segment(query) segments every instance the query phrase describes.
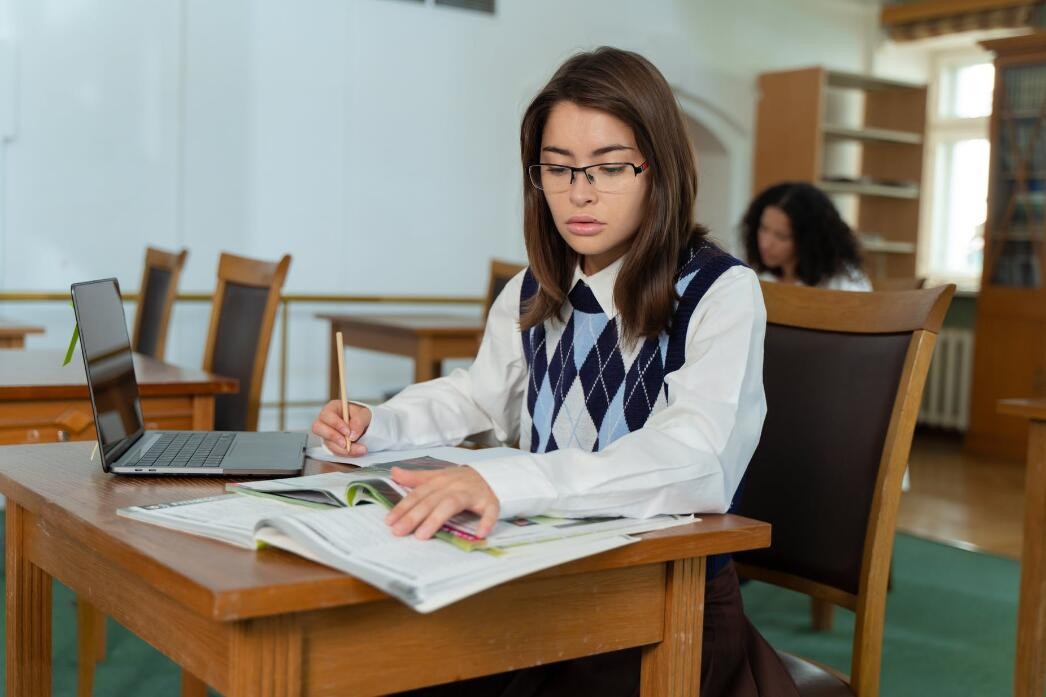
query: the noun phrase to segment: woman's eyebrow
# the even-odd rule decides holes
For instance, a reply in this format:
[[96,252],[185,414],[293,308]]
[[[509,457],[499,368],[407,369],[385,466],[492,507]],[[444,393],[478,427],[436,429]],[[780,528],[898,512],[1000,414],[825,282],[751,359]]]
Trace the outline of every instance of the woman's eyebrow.
[[[635,150],[635,148],[621,144],[613,144],[604,146],[592,151],[591,156],[596,157],[612,152],[626,150]],[[547,152],[568,157],[574,157],[574,153],[567,149],[549,145],[542,148],[542,152]]]
[[595,157],[616,151],[625,150],[635,150],[632,147],[621,144],[611,144],[592,151],[591,155]]

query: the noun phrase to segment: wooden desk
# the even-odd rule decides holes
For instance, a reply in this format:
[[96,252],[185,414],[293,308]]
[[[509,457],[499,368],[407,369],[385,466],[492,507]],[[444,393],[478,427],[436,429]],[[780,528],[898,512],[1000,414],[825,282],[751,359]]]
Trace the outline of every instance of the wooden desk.
[[0,317],[0,349],[9,348],[16,349],[23,348],[25,344],[25,336],[29,334],[41,334],[45,332],[43,327],[17,322]]
[[339,398],[337,360],[334,337],[337,331],[343,332],[345,346],[379,351],[413,358],[415,362],[414,382],[421,382],[440,376],[442,360],[452,358],[474,358],[478,349],[485,325],[481,318],[446,314],[353,315],[319,314],[318,318],[331,322],[330,359],[330,399]]
[[[95,433],[82,359],[76,354],[68,366],[62,366],[64,352],[56,350],[23,350],[0,350],[0,444],[70,440],[94,440]],[[214,422],[214,398],[216,394],[234,393],[238,388],[237,380],[168,364],[135,353],[135,371],[139,383],[143,413],[147,428],[173,430],[211,430]]]
[[1014,687],[1014,695],[1021,697],[1042,697],[1046,683],[1046,399],[999,400],[998,409],[999,413],[1027,418],[1031,421],[1027,457],[1020,587]]
[[[424,616],[356,579],[273,548],[255,552],[117,517],[116,508],[220,493],[222,481],[181,478],[123,478],[107,475],[88,460],[88,443],[0,447],[0,492],[7,496],[7,694],[27,697],[51,694],[51,577],[56,578],[227,697],[341,695],[364,697],[635,646],[644,646],[642,688],[643,696],[697,695],[706,555],[768,546],[770,525],[734,516],[710,516],[697,524],[648,534],[643,541],[508,583]],[[309,460],[308,472],[341,467]]]

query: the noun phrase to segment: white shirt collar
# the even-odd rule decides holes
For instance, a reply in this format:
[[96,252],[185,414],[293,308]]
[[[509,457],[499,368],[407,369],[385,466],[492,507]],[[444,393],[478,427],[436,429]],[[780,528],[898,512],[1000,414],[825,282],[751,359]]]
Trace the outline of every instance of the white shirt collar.
[[581,258],[579,260],[568,290],[572,289],[580,279],[588,286],[607,317],[613,319],[618,313],[614,300],[614,291],[618,275],[624,260],[624,255],[605,268],[591,275],[585,275],[581,269]]

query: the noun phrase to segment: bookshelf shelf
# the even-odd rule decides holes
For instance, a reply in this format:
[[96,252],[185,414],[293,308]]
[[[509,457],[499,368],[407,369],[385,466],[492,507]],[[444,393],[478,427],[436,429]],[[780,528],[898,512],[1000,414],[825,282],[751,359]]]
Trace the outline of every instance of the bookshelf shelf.
[[817,181],[817,186],[827,193],[852,194],[858,195],[905,199],[918,199],[920,190],[916,187],[906,187],[867,183],[856,183],[829,181]]
[[887,129],[865,128],[855,128],[843,126],[828,125],[821,128],[825,138],[844,140],[871,141],[900,144],[919,145],[923,143],[923,134]]
[[[764,74],[759,77],[760,98],[757,106],[753,194],[782,181],[808,181],[830,194],[847,196],[848,223],[856,230],[874,230],[883,238],[873,244],[865,239],[866,259],[865,272],[874,280],[915,277],[918,244],[919,214],[925,131],[926,87],[916,84],[816,67]],[[839,150],[859,149],[859,158],[840,159]]]
[[826,71],[826,85],[833,88],[856,89],[870,91],[879,90],[883,91],[908,90],[916,92],[925,90],[925,86],[913,83],[841,71]]
[[861,238],[861,242],[863,250],[868,253],[901,254],[913,254],[916,250],[915,244],[908,242],[891,242],[891,241]]

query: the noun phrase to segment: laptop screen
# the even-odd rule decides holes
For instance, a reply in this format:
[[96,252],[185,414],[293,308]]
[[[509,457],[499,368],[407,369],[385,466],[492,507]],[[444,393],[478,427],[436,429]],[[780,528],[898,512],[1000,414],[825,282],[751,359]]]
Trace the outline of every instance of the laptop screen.
[[116,278],[75,284],[71,288],[88,384],[94,410],[96,428],[104,464],[108,466],[120,457],[141,435],[144,429],[138,387],[135,375],[131,349],[121,297]]

